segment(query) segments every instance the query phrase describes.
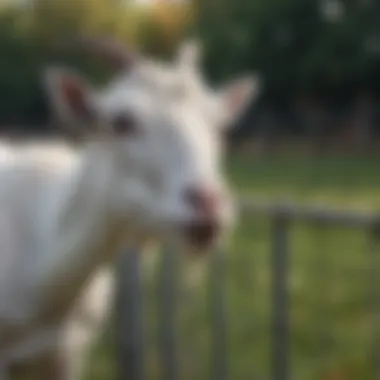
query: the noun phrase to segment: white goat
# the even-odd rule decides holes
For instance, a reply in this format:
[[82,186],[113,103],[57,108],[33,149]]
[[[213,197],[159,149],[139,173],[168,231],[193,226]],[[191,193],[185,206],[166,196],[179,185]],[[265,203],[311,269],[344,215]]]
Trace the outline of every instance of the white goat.
[[[21,379],[25,373],[32,378],[48,380],[78,379],[81,372],[83,351],[96,335],[109,307],[112,277],[106,266],[127,245],[138,245],[151,236],[170,241],[184,251],[207,252],[231,225],[233,207],[225,186],[221,169],[221,144],[222,128],[238,116],[256,89],[256,82],[248,78],[235,82],[222,91],[213,91],[204,84],[197,68],[196,57],[189,47],[181,50],[177,60],[171,66],[149,61],[125,51],[114,43],[82,39],[82,46],[108,58],[122,73],[104,90],[96,93],[76,73],[49,67],[44,77],[52,107],[68,127],[76,126],[86,137],[84,145],[76,149],[61,145],[44,144],[24,146],[13,146],[4,142],[0,147],[0,332],[0,379]],[[92,318],[92,323],[82,319],[83,313]]]

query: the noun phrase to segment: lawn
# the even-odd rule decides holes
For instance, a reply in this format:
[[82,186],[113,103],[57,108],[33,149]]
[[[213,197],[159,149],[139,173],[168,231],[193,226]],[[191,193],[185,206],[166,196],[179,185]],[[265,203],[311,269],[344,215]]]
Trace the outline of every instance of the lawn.
[[[369,351],[375,336],[376,328],[370,314],[374,287],[370,286],[370,273],[377,272],[376,254],[380,256],[380,249],[370,249],[366,232],[293,224],[291,228],[290,240],[291,258],[290,288],[291,296],[291,361],[294,380],[368,380],[376,378],[370,373]],[[331,157],[327,158],[281,157],[259,158],[243,156],[231,158],[227,164],[233,185],[238,192],[267,200],[293,201],[300,203],[316,203],[337,208],[356,210],[380,210],[380,158],[359,158]],[[228,365],[231,380],[241,380],[270,379],[270,271],[271,225],[269,220],[252,216],[242,220],[228,251],[227,262],[228,342],[229,359]],[[203,282],[192,288],[191,276],[196,272],[193,267],[180,277],[188,280],[180,298],[181,313],[179,322],[180,352],[183,380],[208,379],[210,325],[208,321],[208,305],[206,287]],[[155,324],[157,317],[154,276],[147,272],[146,280],[147,360],[148,379],[157,380],[159,370],[155,339]],[[93,380],[111,378],[112,363],[110,341],[106,338],[94,349],[87,379]]]

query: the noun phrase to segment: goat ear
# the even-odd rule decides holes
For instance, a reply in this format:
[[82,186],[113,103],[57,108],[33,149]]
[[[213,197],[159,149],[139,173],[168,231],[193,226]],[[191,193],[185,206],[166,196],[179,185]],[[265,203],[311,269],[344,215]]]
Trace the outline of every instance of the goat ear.
[[250,76],[244,76],[232,82],[219,91],[221,101],[225,114],[225,120],[224,125],[229,125],[239,118],[247,108],[260,94],[261,84],[258,77]]
[[91,90],[85,80],[78,75],[66,70],[58,68],[47,68],[44,73],[44,83],[48,96],[49,100],[54,112],[63,124],[79,124],[88,126],[96,121],[96,113],[94,101]]

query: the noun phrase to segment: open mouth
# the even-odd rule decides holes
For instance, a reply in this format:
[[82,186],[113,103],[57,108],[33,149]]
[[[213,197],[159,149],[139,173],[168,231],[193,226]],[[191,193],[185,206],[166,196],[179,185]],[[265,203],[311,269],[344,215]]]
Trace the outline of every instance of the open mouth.
[[198,222],[189,223],[185,228],[185,235],[191,246],[198,250],[207,250],[213,247],[216,242],[219,235],[220,229],[219,223],[215,221],[200,221]]

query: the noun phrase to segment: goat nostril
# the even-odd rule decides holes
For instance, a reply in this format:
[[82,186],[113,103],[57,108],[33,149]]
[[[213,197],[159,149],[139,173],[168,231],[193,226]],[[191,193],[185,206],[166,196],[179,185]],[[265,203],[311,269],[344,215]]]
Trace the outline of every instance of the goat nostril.
[[219,198],[216,192],[211,190],[203,189],[199,189],[194,188],[188,189],[185,194],[185,198],[188,204],[192,207],[197,211],[205,214],[206,215],[214,215],[218,207],[219,202]]

